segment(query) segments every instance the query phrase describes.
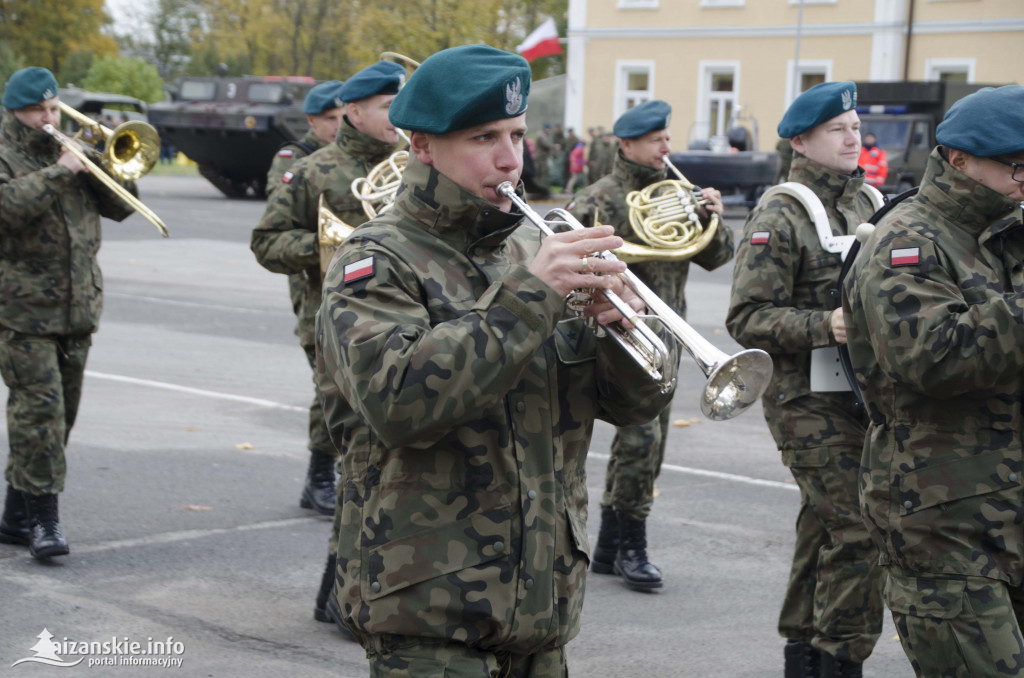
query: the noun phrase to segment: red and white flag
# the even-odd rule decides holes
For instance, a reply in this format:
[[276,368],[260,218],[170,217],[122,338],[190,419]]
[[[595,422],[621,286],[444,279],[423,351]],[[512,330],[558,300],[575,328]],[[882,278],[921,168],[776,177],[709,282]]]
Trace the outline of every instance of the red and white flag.
[[516,49],[528,62],[542,57],[561,54],[562,50],[554,19],[549,17],[525,39]]

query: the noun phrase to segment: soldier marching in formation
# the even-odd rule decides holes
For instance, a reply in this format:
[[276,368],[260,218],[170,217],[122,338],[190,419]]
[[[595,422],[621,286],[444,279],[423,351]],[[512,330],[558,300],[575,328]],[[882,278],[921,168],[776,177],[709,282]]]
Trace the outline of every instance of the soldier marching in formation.
[[[66,474],[65,450],[78,410],[86,361],[102,310],[102,278],[96,257],[101,243],[101,216],[121,222],[134,210],[91,174],[89,167],[42,129],[47,125],[59,130],[61,115],[56,77],[46,68],[32,67],[17,71],[9,78],[3,94],[0,133],[0,275],[0,326],[4,332],[0,346],[0,370],[8,390],[7,421],[10,450],[5,474],[8,485],[3,516],[0,520],[0,542],[27,545],[32,556],[40,559],[69,554],[69,547],[59,525],[58,496],[64,489]],[[135,195],[134,183],[126,182],[123,186]]]
[[863,172],[857,164],[861,147],[855,85],[851,82],[827,82],[811,88],[795,99],[778,125],[779,137],[790,140],[794,153],[788,179],[809,190],[828,220],[818,226],[807,206],[791,195],[767,196],[749,216],[739,246],[726,325],[731,335],[744,347],[763,349],[773,356],[775,374],[763,398],[764,417],[786,464],[800,488],[801,502],[790,581],[779,620],[779,633],[788,640],[785,652],[786,678],[860,677],[862,662],[870,655],[881,632],[883,609],[881,591],[884,575],[878,565],[878,551],[867,533],[858,504],[859,467],[868,419],[851,391],[813,391],[811,375],[812,352],[846,342],[844,317],[835,294],[842,262],[841,253],[826,250],[818,228],[828,230],[828,236],[850,234],[875,211],[871,197],[863,192]]
[[[601,504],[601,524],[597,544],[592,555],[592,568],[596,573],[618,573],[630,588],[641,590],[659,589],[663,585],[661,569],[649,560],[647,552],[646,521],[654,501],[654,484],[664,458],[671,413],[670,401],[656,418],[642,424],[617,428],[612,446]],[[627,194],[669,178],[665,158],[671,150],[669,129],[671,108],[665,101],[652,100],[630,109],[614,122],[614,134],[622,140],[612,172],[584,189],[567,208],[583,225],[608,224],[614,226],[616,234],[628,241],[640,242],[630,223]],[[636,263],[630,268],[653,292],[681,316],[685,316],[686,304],[684,290],[690,262],[667,260]],[[708,270],[715,269],[731,260],[734,248],[731,229],[722,226],[708,246],[693,257],[693,262]],[[701,220],[706,224],[712,211],[721,217],[723,210],[720,191],[706,187],[702,193],[708,204],[701,208]]]
[[906,653],[918,677],[968,678],[1024,675],[1024,596],[1021,591],[1024,556],[1022,481],[1024,470],[1021,445],[1024,343],[1024,86],[979,89],[953,105],[935,131],[938,146],[932,151],[917,196],[899,203],[880,223],[861,250],[846,281],[844,307],[848,318],[851,359],[868,406],[870,421],[864,450],[861,500],[866,521],[888,577],[885,598]]

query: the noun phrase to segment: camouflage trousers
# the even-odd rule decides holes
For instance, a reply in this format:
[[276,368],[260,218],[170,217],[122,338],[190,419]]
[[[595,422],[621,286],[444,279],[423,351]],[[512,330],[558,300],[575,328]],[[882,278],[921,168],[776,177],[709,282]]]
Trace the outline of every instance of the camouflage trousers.
[[69,337],[27,335],[4,329],[0,343],[0,372],[8,390],[7,421],[10,452],[5,471],[6,480],[16,489],[33,494],[56,494],[63,491],[66,477],[65,447],[79,407],[86,360],[91,344],[91,335]]
[[517,654],[505,652],[494,652],[473,648],[459,642],[448,642],[391,636],[372,636],[367,643],[367,656],[369,660],[371,678],[568,678],[565,648],[561,647],[528,654]]
[[308,448],[310,452],[326,454],[337,458],[339,454],[331,439],[323,410],[319,388],[316,384],[316,368],[315,345],[311,344],[304,344],[303,347],[312,372],[314,384],[314,397],[309,409],[308,436]]
[[955,577],[907,572],[891,566],[885,589],[886,602],[890,609],[904,649],[918,678],[991,678],[1009,676],[1024,676],[1024,640],[1021,629],[1024,622],[1024,590],[997,580],[972,576]]
[[[882,591],[885,573],[878,563],[879,555],[861,518],[858,497],[861,448],[849,446],[830,446],[801,450],[783,450],[783,459],[800,488],[802,500],[815,520],[804,510],[798,520],[798,534],[788,595],[804,597],[813,591],[813,636],[810,640],[815,647],[840,659],[860,663],[870,655],[881,632],[884,611]],[[784,602],[783,615],[788,609],[806,612],[810,601],[803,600]],[[791,635],[790,622],[780,618],[780,633],[793,640],[809,640]],[[792,581],[792,576],[805,576],[810,581],[803,587]]]
[[778,630],[780,635],[788,640],[811,642],[814,637],[814,594],[817,582],[817,570],[819,554],[829,543],[828,533],[822,526],[806,499],[803,495],[796,523],[796,537],[789,581],[779,618]]
[[636,520],[645,520],[650,513],[654,498],[654,485],[664,459],[671,412],[670,402],[658,417],[644,424],[618,427],[613,441],[605,479],[605,490],[602,496],[601,505],[624,513]]

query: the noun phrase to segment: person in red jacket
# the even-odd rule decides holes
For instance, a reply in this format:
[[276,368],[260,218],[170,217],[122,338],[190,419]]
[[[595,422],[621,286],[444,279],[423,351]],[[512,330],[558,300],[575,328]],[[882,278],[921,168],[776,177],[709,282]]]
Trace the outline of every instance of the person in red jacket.
[[866,133],[863,138],[861,153],[858,164],[865,172],[865,182],[877,188],[885,184],[888,173],[887,155],[885,150],[876,145],[876,136],[871,133]]

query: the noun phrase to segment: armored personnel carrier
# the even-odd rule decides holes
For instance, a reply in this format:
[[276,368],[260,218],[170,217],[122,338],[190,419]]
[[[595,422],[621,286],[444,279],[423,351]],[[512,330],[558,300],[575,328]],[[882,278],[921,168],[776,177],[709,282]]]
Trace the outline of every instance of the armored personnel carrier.
[[308,130],[308,124],[301,107],[306,94],[317,82],[312,78],[299,76],[247,76],[243,77],[189,76],[181,80],[170,101],[151,104],[148,111],[149,121],[158,131],[162,139],[197,163],[201,174],[229,198],[266,197],[266,173],[281,143],[299,138]]

